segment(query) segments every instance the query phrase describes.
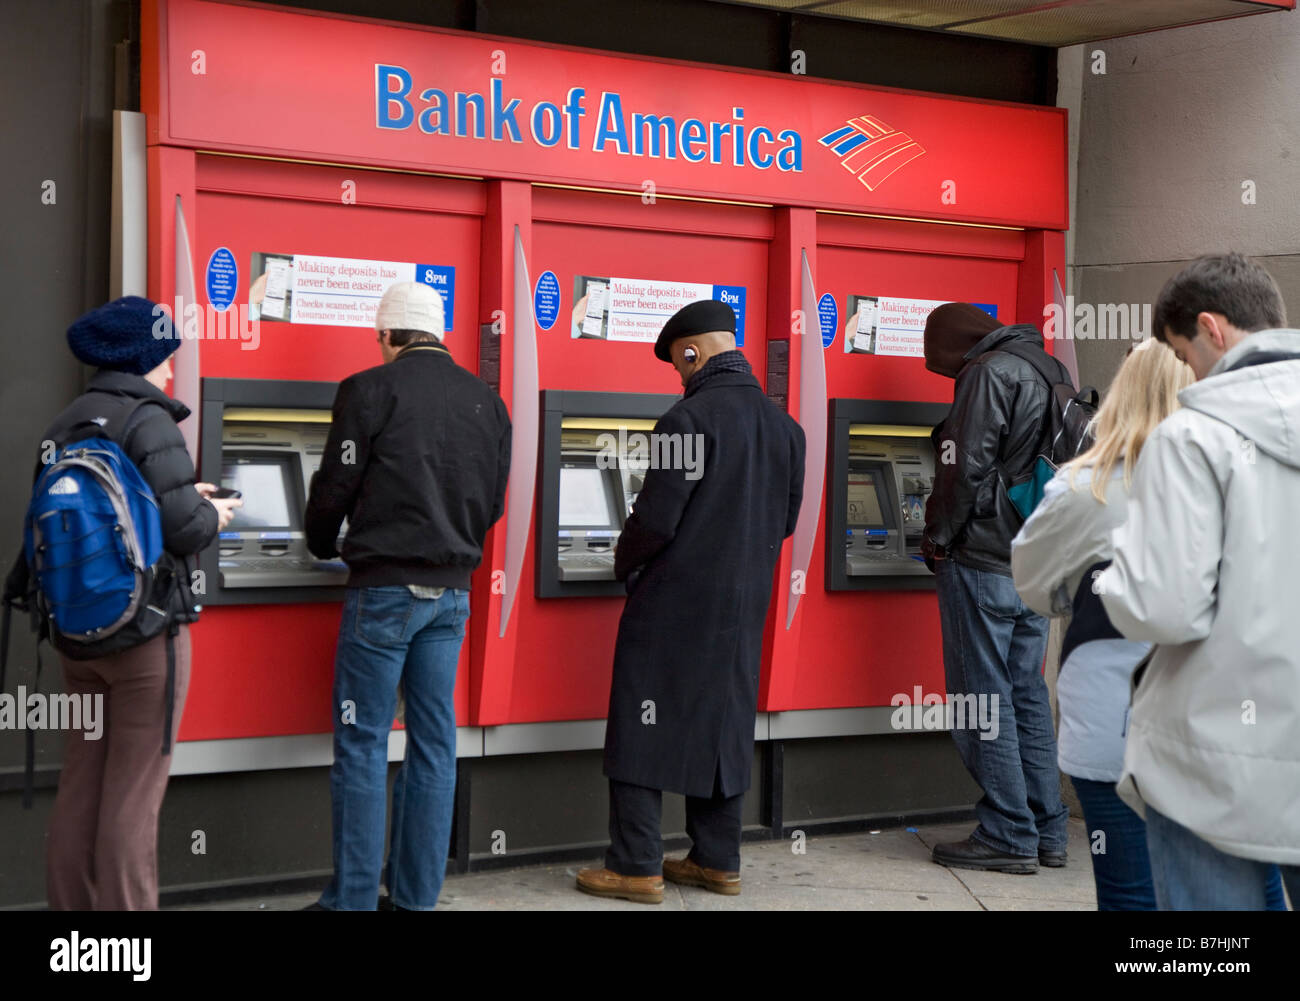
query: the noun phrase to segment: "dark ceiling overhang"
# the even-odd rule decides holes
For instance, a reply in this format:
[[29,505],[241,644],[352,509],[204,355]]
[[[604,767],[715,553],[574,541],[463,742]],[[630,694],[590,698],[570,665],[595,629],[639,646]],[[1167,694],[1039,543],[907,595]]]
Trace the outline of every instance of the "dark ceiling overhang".
[[1296,0],[825,0],[723,0],[731,3],[794,14],[823,16],[1045,46],[1058,47],[1214,20],[1295,9]]

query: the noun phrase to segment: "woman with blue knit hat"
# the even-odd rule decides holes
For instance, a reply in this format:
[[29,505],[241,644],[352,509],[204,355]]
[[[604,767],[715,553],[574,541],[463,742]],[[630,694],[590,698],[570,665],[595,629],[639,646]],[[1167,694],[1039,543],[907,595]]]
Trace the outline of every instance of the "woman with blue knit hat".
[[[189,678],[190,650],[187,624],[196,620],[188,560],[207,546],[232,517],[239,500],[211,498],[215,486],[196,482],[195,471],[177,424],[191,414],[187,407],[164,392],[171,375],[171,356],[181,343],[159,306],[143,298],[128,295],[80,316],[67,331],[68,346],[79,361],[96,368],[83,393],[55,418],[42,439],[60,447],[91,436],[108,437],[132,461],[158,500],[164,553],[153,569],[154,587],[148,603],[165,607],[172,623],[148,640],[124,628],[112,636],[111,653],[91,645],[70,657],[68,643],[59,643],[66,692],[82,703],[99,703],[98,732],[88,729],[69,731],[47,842],[47,893],[51,910],[132,910],[157,908],[157,824]],[[26,590],[16,579],[27,569],[22,557],[6,589],[7,596]]]

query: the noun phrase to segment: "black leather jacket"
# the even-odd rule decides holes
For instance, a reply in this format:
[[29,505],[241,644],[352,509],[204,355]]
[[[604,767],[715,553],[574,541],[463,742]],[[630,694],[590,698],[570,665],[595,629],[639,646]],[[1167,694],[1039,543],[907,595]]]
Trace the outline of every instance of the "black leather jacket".
[[[1028,362],[997,348],[1014,340],[1043,348],[1043,337],[1033,325],[1006,326],[991,332],[965,355],[966,363],[956,378],[953,406],[945,419],[931,434],[936,456],[934,489],[927,503],[923,552],[931,566],[934,557],[945,556],[968,566],[1010,576],[1010,546],[1023,521],[1006,494],[1006,487],[1029,472],[1037,450],[1050,389]],[[1067,371],[1060,365],[1060,381],[1071,381]]]

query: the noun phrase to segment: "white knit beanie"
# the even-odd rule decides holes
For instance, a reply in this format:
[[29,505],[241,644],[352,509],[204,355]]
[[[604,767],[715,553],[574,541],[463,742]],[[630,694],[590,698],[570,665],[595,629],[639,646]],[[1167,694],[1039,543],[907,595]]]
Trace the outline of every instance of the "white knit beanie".
[[441,341],[445,332],[443,299],[441,295],[428,285],[409,281],[395,283],[383,294],[376,313],[375,326],[376,331],[391,330],[411,330],[429,333]]

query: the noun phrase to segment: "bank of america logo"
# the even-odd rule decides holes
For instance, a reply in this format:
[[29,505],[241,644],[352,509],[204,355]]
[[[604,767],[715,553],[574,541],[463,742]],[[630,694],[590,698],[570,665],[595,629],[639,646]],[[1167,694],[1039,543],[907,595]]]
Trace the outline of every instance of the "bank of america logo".
[[820,144],[828,147],[841,158],[841,165],[858,179],[869,191],[873,191],[899,169],[925,153],[925,149],[906,133],[895,130],[872,116],[862,116],[847,121],[846,125],[829,133],[818,140]]

